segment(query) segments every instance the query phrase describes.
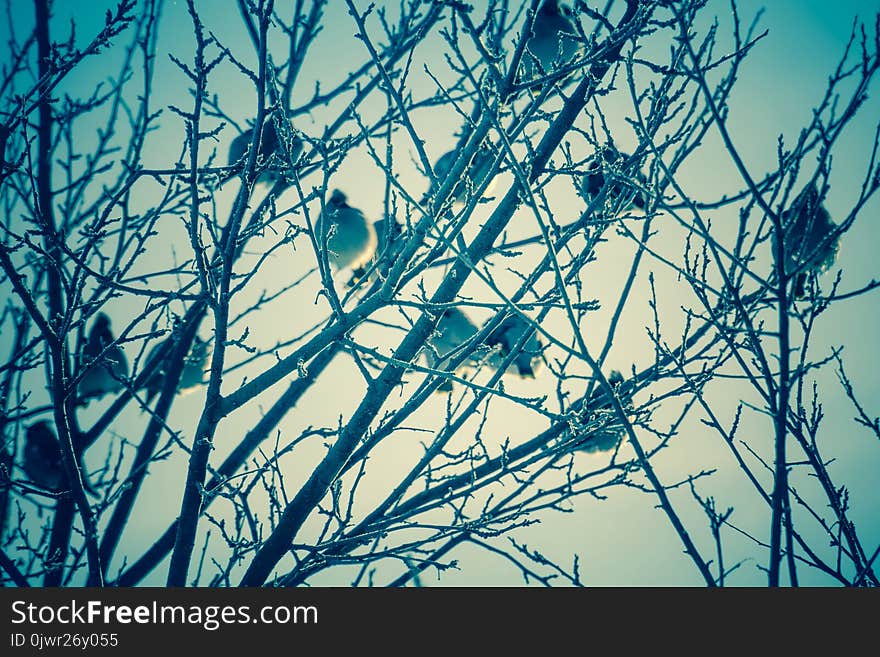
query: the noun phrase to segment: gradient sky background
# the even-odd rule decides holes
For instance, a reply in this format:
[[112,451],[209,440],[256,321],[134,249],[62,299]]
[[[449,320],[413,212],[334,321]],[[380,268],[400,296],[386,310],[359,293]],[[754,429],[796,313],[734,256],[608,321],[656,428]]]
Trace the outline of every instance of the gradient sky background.
[[[770,32],[747,59],[731,99],[729,124],[738,148],[754,173],[773,170],[777,136],[792,144],[820,97],[848,39],[855,18],[879,7],[863,0],[737,2],[745,24],[763,7],[759,25]],[[592,585],[701,585],[702,581],[652,494],[615,486],[603,502],[583,496],[573,501],[571,513],[545,512],[539,524],[515,532],[515,539],[568,566],[578,554],[583,582]],[[818,378],[827,417],[822,439],[827,454],[837,459],[831,473],[851,490],[852,515],[869,549],[880,541],[880,500],[875,492],[880,456],[876,438],[850,421],[853,413],[830,368]],[[715,435],[694,417],[653,465],[667,484],[702,469],[717,467],[717,474],[700,482],[701,494],[715,496],[719,507],[735,506],[734,523],[755,535],[766,538],[770,516]],[[875,293],[838,304],[818,321],[813,347],[818,353],[843,344],[847,370],[868,413],[878,413],[880,395],[875,344],[880,322]],[[654,272],[662,308],[668,310],[670,338],[681,323],[680,305],[692,303],[691,293],[661,264],[650,260],[641,268],[640,285],[627,306],[607,369],[643,368],[653,357],[644,329],[653,322],[647,305],[647,274]],[[316,79],[330,86],[366,59],[363,45],[352,37],[355,29],[342,1],[330,0],[323,30],[316,40],[292,100],[294,108],[307,100]],[[166,526],[178,509],[184,460],[179,455],[152,467],[119,554],[138,556]],[[309,425],[333,426],[350,415],[364,389],[350,358],[340,356],[281,427],[283,436],[293,437]],[[168,1],[161,23],[153,107],[190,106],[187,81],[168,59],[169,52],[186,62],[192,60],[192,30],[184,1]],[[880,105],[872,96],[836,147],[828,206],[833,217],[849,209],[866,167]],[[742,185],[713,128],[701,150],[679,171],[679,183],[696,199],[709,201]],[[324,308],[313,304],[316,279],[277,303],[250,323],[251,340],[266,347],[324,318]],[[874,198],[843,241],[837,264],[845,266],[842,290],[856,289],[877,275],[878,201]],[[617,291],[627,273],[633,245],[618,237],[600,247],[601,276],[586,279],[608,303],[591,317],[585,333],[589,346],[600,349]],[[508,562],[469,545],[454,552],[462,568],[422,577],[428,585],[520,585],[523,579]],[[349,194],[350,202],[375,219],[382,213],[384,181],[363,148],[348,157],[331,183]],[[248,64],[255,59],[233,2],[198,2],[204,25]],[[380,497],[395,474],[421,452],[418,436],[378,449],[363,489],[364,500]],[[222,65],[211,90],[242,125],[253,114],[254,94],[249,83],[227,63]],[[546,420],[499,402],[486,430],[498,446],[507,437],[520,441],[546,428]],[[765,582],[766,556],[729,529],[725,535],[728,563],[745,560],[728,584],[757,586]],[[269,262],[249,298],[307,271],[313,265],[305,237],[299,238],[296,252],[286,251]],[[458,119],[449,109],[413,115],[432,161],[454,145]],[[145,166],[166,167],[177,158],[184,135],[181,119],[166,111],[159,130],[149,135]],[[442,59],[444,44],[436,35],[421,45],[409,82],[416,98],[434,90],[422,62],[443,80],[452,79]],[[59,0],[55,9],[58,27],[75,14],[79,38],[95,32],[111,2]],[[97,81],[116,74],[119,61],[112,49],[72,74],[64,89],[85,95]],[[414,150],[402,130],[395,139],[395,174],[419,198],[428,181],[416,170]],[[221,424],[212,461],[217,464],[257,418],[254,404]],[[181,224],[175,219],[153,245],[145,269],[155,268],[170,257],[186,258]],[[703,514],[683,488],[671,495],[697,544],[708,550],[711,543]],[[632,149],[637,141],[623,119],[631,111],[625,94],[614,94],[603,102],[619,147]],[[170,422],[190,436],[200,413],[203,390],[177,399]],[[290,495],[324,448],[316,441],[283,465]],[[770,454],[770,424],[751,416],[742,429],[757,450]],[[146,416],[129,407],[114,429],[120,436],[137,441]],[[559,180],[554,199],[574,220],[583,206],[567,180]],[[710,1],[703,23],[718,15],[722,46],[729,46],[729,2]],[[338,103],[297,122],[298,129],[315,136],[340,108]],[[535,382],[504,381],[510,391],[532,394],[553,391],[553,380],[539,377]],[[673,223],[656,243],[664,253],[681,256],[681,233]],[[442,424],[444,403],[439,397],[412,422],[434,427]],[[312,584],[347,585],[355,572],[338,567],[314,579]],[[19,35],[33,23],[30,2],[13,0]],[[534,234],[533,221],[525,214],[511,223],[510,238]],[[136,301],[115,300],[108,312],[119,321],[139,308]],[[737,403],[728,385],[717,401],[721,416],[729,420]],[[236,187],[228,184],[216,197],[219,216],[226,216]],[[259,368],[236,372],[224,378],[226,391]],[[712,216],[713,225],[736,220],[735,210],[725,209]],[[808,570],[800,571],[803,585],[831,583]],[[230,126],[220,136],[219,152],[223,154],[236,133]],[[164,584],[166,561],[144,584]],[[135,201],[149,207],[152,193],[146,186]],[[367,103],[365,115],[382,113],[381,102]],[[85,412],[96,417],[109,401],[103,399]],[[278,393],[278,385],[260,399],[264,408]],[[296,191],[287,191],[278,204],[296,202]],[[83,140],[93,139],[86,121],[80,127]],[[35,405],[46,392],[34,381]],[[469,282],[466,289],[480,296],[480,284]],[[540,251],[526,253],[522,271]],[[560,318],[549,317],[547,327],[562,326]],[[0,351],[7,352],[7,336],[0,336]],[[375,335],[368,327],[361,334],[367,342]],[[663,426],[664,411],[657,413],[654,424]],[[474,217],[487,216],[490,208],[479,208]],[[397,566],[384,572],[387,578],[399,573]],[[376,343],[387,351],[398,342]],[[375,19],[368,25],[379,40]],[[133,90],[142,72],[135,69]],[[506,191],[507,173],[498,186]],[[237,305],[247,306],[248,294]]]

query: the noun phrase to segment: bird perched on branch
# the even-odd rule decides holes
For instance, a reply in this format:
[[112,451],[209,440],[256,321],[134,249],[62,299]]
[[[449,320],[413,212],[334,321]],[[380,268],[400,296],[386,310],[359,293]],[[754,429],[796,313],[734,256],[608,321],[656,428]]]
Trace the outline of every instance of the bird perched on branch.
[[537,12],[531,30],[531,34],[526,43],[526,50],[523,54],[524,79],[528,80],[551,73],[555,70],[569,63],[576,55],[580,48],[577,31],[572,11],[568,6],[560,4],[557,0],[544,0]]
[[103,313],[97,314],[79,360],[80,366],[86,370],[78,383],[78,405],[86,405],[92,398],[99,398],[109,393],[115,393],[123,388],[123,381],[128,375],[128,363],[123,350],[118,344],[114,344],[114,338],[109,317]]
[[[458,350],[477,333],[478,328],[463,310],[457,307],[451,307],[444,310],[434,332],[428,339],[429,348],[425,352],[429,367],[435,368],[448,357],[458,356]],[[446,380],[438,387],[438,391],[447,392],[453,388],[451,380]],[[466,368],[470,364],[478,364],[478,359],[471,355],[458,369]]]
[[362,280],[369,269],[374,267],[380,277],[388,273],[395,252],[399,244],[399,239],[403,234],[403,229],[394,217],[387,217],[373,222],[373,229],[377,237],[377,244],[374,255],[369,262],[362,266],[353,269],[351,278],[348,284],[350,288]]
[[[286,180],[286,173],[293,168],[303,149],[303,141],[295,132],[288,118],[279,111],[273,111],[266,114],[260,135],[256,167],[256,182],[272,184],[280,180]],[[237,136],[232,142],[229,149],[228,164],[237,168],[221,180],[221,184],[240,174],[247,161],[247,156],[253,140],[254,128],[249,128]]]
[[793,276],[794,297],[802,300],[806,295],[806,282],[809,276],[822,274],[831,268],[835,263],[839,249],[839,235],[836,230],[837,226],[823,205],[820,193],[815,183],[811,182],[797,196],[789,209],[783,212],[782,217],[784,264],[785,275]]
[[[469,198],[486,180],[495,158],[495,150],[489,142],[483,142],[476,152],[463,172],[461,179],[455,183],[448,197],[453,204],[462,205],[466,203]],[[458,158],[460,150],[454,149],[441,155],[432,167],[437,180],[436,184],[432,182],[425,198],[430,198],[439,192]],[[494,189],[497,180],[493,177],[488,183],[483,193],[484,197],[490,195]]]
[[619,151],[609,145],[604,145],[588,160],[586,172],[581,181],[581,193],[587,201],[591,202],[605,190],[604,205],[614,214],[629,211],[633,207],[644,209],[646,205],[645,195],[634,182],[644,185],[646,181],[640,170],[628,176],[622,169],[625,162],[631,158],[629,154]]
[[[525,333],[533,327],[519,315],[510,315],[503,320],[501,324],[492,331],[484,341],[486,345],[494,349],[488,360],[488,364],[497,369],[509,355]],[[543,346],[537,333],[532,332],[509,367],[507,372],[514,371],[522,378],[534,378],[543,363]]]
[[389,250],[396,246],[400,238],[403,234],[403,229],[394,216],[388,216],[373,223],[374,230],[377,236],[376,258],[381,258],[389,254]]
[[[208,341],[202,340],[199,336],[195,336],[193,342],[182,369],[176,392],[180,394],[186,394],[204,383],[204,373],[210,351],[210,345]],[[144,385],[147,391],[146,396],[147,403],[164,388],[169,354],[158,367]],[[164,343],[159,343],[152,348],[146,362],[151,363],[158,354]]]
[[[596,389],[577,419],[563,435],[566,442],[574,435],[575,449],[588,453],[609,452],[617,448],[626,434],[626,429],[620,422],[612,406],[603,389]],[[617,370],[613,370],[609,375],[607,380],[617,396],[620,404],[628,414],[632,409],[632,392],[624,390],[624,376]]]
[[22,467],[29,480],[34,484],[48,491],[60,491],[66,480],[63,467],[59,442],[48,421],[42,420],[29,426],[26,431]]
[[338,271],[349,267],[354,271],[364,268],[375,254],[378,241],[374,224],[367,221],[362,212],[348,204],[346,195],[338,189],[333,191],[331,197],[326,203],[314,226],[315,236],[320,252],[326,251],[329,263]]

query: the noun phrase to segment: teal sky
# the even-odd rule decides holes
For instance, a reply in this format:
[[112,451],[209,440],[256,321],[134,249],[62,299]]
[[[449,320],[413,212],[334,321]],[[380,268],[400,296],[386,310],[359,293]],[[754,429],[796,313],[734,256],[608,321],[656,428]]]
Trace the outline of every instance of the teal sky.
[[[866,18],[874,3],[855,0],[776,0],[764,3],[748,0],[736,3],[745,24],[763,7],[758,30],[769,31],[743,65],[730,105],[729,125],[735,144],[753,172],[760,176],[773,169],[779,135],[790,145],[807,121],[842,53],[856,16]],[[702,581],[652,494],[615,486],[601,502],[584,495],[574,500],[569,513],[540,513],[540,523],[517,531],[514,539],[565,565],[578,555],[583,582],[592,585],[700,585]],[[874,491],[880,456],[876,438],[852,422],[852,410],[830,368],[817,377],[827,418],[821,444],[836,461],[832,473],[851,490],[852,516],[869,548],[880,542],[880,501]],[[719,507],[734,506],[733,521],[744,531],[765,539],[770,516],[714,434],[694,416],[654,462],[661,479],[669,484],[701,470],[718,469],[714,476],[700,480],[700,493],[715,496]],[[875,345],[880,321],[876,293],[836,305],[817,322],[812,347],[818,355],[842,344],[847,371],[869,412],[880,413],[880,386]],[[653,272],[671,336],[682,321],[680,306],[695,304],[692,293],[660,262],[650,259],[644,264],[607,363],[608,368],[646,367],[653,353],[644,330],[653,323],[648,305],[647,274]],[[367,57],[343,2],[330,0],[325,22],[292,98],[294,108],[307,101],[316,81],[329,88]],[[282,422],[281,435],[290,439],[311,425],[333,427],[349,416],[361,398],[364,386],[350,358],[338,358],[296,411]],[[185,461],[179,454],[152,467],[120,552],[138,556],[177,513]],[[875,83],[867,103],[836,146],[827,207],[834,217],[849,209],[865,171],[880,110]],[[168,59],[168,53],[191,62],[193,37],[184,1],[170,0],[162,17],[153,108],[192,105],[186,80]],[[325,317],[327,308],[314,302],[318,281],[312,276],[311,283],[258,316],[248,326],[252,343],[265,349]],[[744,187],[712,128],[702,149],[680,170],[680,185],[696,200],[709,201]],[[619,237],[599,247],[601,267],[585,281],[605,303],[583,330],[590,348],[601,349],[615,296],[626,276],[633,246]],[[872,199],[842,243],[837,265],[844,269],[841,290],[855,290],[877,276],[878,199]],[[473,546],[454,553],[462,568],[422,577],[426,585],[520,585],[523,579],[510,563]],[[348,156],[331,181],[370,217],[379,218],[383,210],[384,179],[364,148]],[[394,475],[420,455],[422,437],[408,433],[378,448],[362,488],[361,508],[382,497]],[[247,64],[255,61],[234,2],[197,2],[205,26]],[[255,286],[237,302],[239,311],[260,294],[300,275],[312,266],[305,237],[268,262]],[[507,437],[516,442],[547,428],[546,419],[498,401],[484,431],[496,451]],[[210,90],[243,126],[254,111],[254,92],[248,81],[224,62]],[[764,584],[765,554],[737,532],[725,533],[728,563],[744,560],[728,583],[739,586]],[[459,118],[447,110],[415,113],[412,119],[432,160],[453,146]],[[167,167],[178,155],[184,135],[180,119],[166,110],[145,151],[145,166]],[[442,41],[434,37],[418,50],[409,84],[416,98],[434,91],[423,65],[441,80],[450,80]],[[152,269],[187,256],[181,223],[173,218],[153,244],[143,267]],[[57,26],[75,15],[79,38],[96,31],[110,2],[56,2]],[[415,165],[417,157],[403,130],[395,136],[395,175],[418,198],[428,184]],[[118,73],[119,60],[112,49],[69,78],[65,90],[85,95],[97,81]],[[211,463],[217,463],[260,416],[256,404],[222,423]],[[289,496],[324,451],[323,444],[314,441],[282,464]],[[702,513],[683,486],[671,495],[700,547],[709,550],[711,542]],[[611,129],[621,148],[635,147],[635,136],[624,120],[632,108],[619,92],[602,101],[613,121]],[[190,437],[205,393],[179,397],[169,422]],[[741,430],[759,453],[771,454],[771,436],[766,422],[752,414]],[[340,109],[338,102],[298,119],[297,128],[315,137]],[[114,429],[117,437],[137,442],[146,416],[129,407]],[[575,219],[581,208],[568,180],[553,187],[558,211]],[[671,221],[656,240],[661,253],[681,257],[681,232]],[[444,402],[439,396],[411,421],[435,429],[443,425]],[[388,353],[402,337],[369,326],[357,335]],[[539,377],[535,382],[504,381],[516,394],[553,394],[553,380]],[[710,1],[706,17],[719,16],[722,49],[729,46],[729,2]],[[338,567],[314,579],[314,585],[347,585],[355,571]],[[525,212],[511,223],[511,239],[536,233],[534,222]],[[736,400],[725,387],[715,399],[722,417],[731,421]],[[13,1],[18,30],[26,30],[32,22],[29,2]],[[266,362],[225,376],[226,391],[260,371]],[[227,214],[236,189],[230,184],[214,197],[220,217]],[[111,303],[114,320],[140,310],[138,302],[122,299]],[[727,209],[712,215],[713,226],[735,225],[736,210]],[[236,131],[228,126],[216,146],[222,158]],[[380,115],[384,106],[378,100],[364,105],[366,119]],[[803,569],[802,584],[826,585],[829,581]],[[149,207],[156,189],[145,187],[134,202]],[[162,585],[167,564],[162,564],[144,584]],[[488,293],[478,282],[469,282],[465,290],[479,299]],[[252,254],[274,242],[269,234],[250,245]],[[259,399],[266,407],[282,389],[277,385]],[[34,380],[34,403],[45,403],[45,391]],[[93,418],[110,403],[106,399],[85,411]],[[580,467],[601,463],[601,457],[580,456]],[[278,206],[296,203],[296,192],[288,190]],[[548,330],[565,326],[560,316],[549,316]],[[87,141],[95,130],[86,120],[79,128]],[[473,217],[476,225],[492,210],[481,206]],[[510,288],[518,279],[499,272],[499,280]],[[455,443],[461,447],[474,434],[464,430]],[[506,173],[498,183],[505,192],[511,179]],[[7,351],[8,336],[0,336],[0,351]],[[541,254],[536,250],[525,253],[525,263]],[[247,355],[232,349],[233,363]],[[318,523],[307,525],[305,534],[318,531]],[[660,427],[666,416],[663,410],[654,419]],[[142,73],[132,71],[135,89]],[[258,257],[243,260],[242,271]],[[378,35],[376,20],[368,25]],[[427,284],[440,281],[440,271]],[[209,321],[201,332],[210,335]]]

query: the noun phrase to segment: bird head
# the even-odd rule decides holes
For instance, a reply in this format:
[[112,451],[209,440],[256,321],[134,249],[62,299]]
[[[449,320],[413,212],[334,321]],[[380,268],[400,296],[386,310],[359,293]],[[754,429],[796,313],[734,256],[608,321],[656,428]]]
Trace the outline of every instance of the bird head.
[[544,0],[538,11],[539,15],[546,17],[553,16],[557,16],[561,14],[560,8],[557,0]]
[[812,207],[816,207],[820,202],[820,192],[814,180],[806,186],[800,195],[802,203],[806,204]]
[[433,167],[434,172],[438,179],[443,179],[449,171],[456,158],[456,152],[454,149],[443,154],[434,162]]
[[[612,180],[606,193],[606,198],[615,205],[622,197],[631,198],[630,203],[640,209],[645,209],[646,199],[636,185],[628,184],[626,180],[614,180],[615,172],[619,172],[622,164],[632,156],[607,144],[600,147],[588,161],[586,170],[581,183],[581,191],[588,200],[595,198],[606,185],[606,177],[610,172]],[[642,181],[646,180],[639,168],[632,173],[632,178]]]
[[609,144],[603,144],[596,152],[590,160],[589,166],[591,170],[605,171],[616,167],[629,158],[630,154],[619,150]]
[[251,140],[253,132],[252,129],[248,129],[236,136],[233,140],[229,147],[228,162],[229,165],[233,165],[243,158],[247,150],[247,148]]
[[27,428],[26,433],[27,439],[33,443],[42,447],[47,445],[51,446],[55,443],[48,420],[41,420],[32,424]]
[[347,195],[338,189],[334,189],[327,204],[338,208],[347,207]]
[[616,159],[615,155],[616,151],[611,147],[604,145],[597,150],[587,162],[587,168],[583,182],[583,191],[587,196],[592,197],[596,196],[601,190],[605,183],[605,177],[604,173],[608,165],[613,164]]
[[204,362],[209,352],[209,342],[200,338],[197,334],[191,347],[189,360],[192,362]]
[[99,312],[96,316],[93,323],[93,328],[102,330],[105,329],[109,329],[111,324],[110,318],[103,312]]
[[795,224],[794,232],[803,232],[811,223],[815,217],[821,202],[819,191],[815,183],[813,182],[807,184],[801,192],[797,195],[792,203],[791,208],[784,213],[783,221],[787,224],[786,229],[792,229]]
[[87,340],[87,350],[94,354],[96,352],[110,344],[113,340],[110,318],[104,312],[99,312],[93,321],[91,330]]

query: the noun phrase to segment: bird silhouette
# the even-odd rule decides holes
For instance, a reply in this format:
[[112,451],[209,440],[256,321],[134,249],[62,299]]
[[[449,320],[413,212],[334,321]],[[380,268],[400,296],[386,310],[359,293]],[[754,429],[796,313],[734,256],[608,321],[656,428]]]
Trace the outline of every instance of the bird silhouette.
[[[444,310],[435,330],[428,340],[430,348],[424,351],[430,368],[435,368],[449,356],[457,355],[457,350],[478,332],[478,328],[463,310],[457,307],[451,307]],[[449,392],[452,388],[452,382],[447,379],[436,389],[441,392]],[[460,366],[457,371],[465,369],[470,365],[478,364],[478,359],[472,356]]]
[[784,265],[785,273],[794,279],[793,289],[795,298],[801,299],[806,296],[806,282],[809,276],[822,274],[831,268],[835,263],[839,249],[839,236],[836,231],[837,226],[824,206],[817,185],[811,182],[797,196],[789,209],[782,213]]
[[551,73],[556,69],[569,63],[576,55],[580,48],[577,31],[571,9],[555,0],[545,0],[541,5],[535,17],[530,36],[526,43],[527,52],[523,54],[523,80],[530,80],[545,74]]
[[[484,183],[496,156],[494,150],[489,142],[483,142],[477,150],[466,168],[461,179],[455,183],[449,197],[453,204],[461,206],[466,203],[470,195]],[[431,184],[425,198],[431,198],[439,191],[450,172],[458,157],[459,151],[455,149],[447,152],[440,156],[434,164],[433,169],[437,182]],[[494,176],[488,183],[483,193],[484,197],[490,195],[495,188],[497,180]]]
[[109,317],[103,313],[98,313],[94,321],[86,343],[80,355],[80,366],[85,369],[78,385],[78,405],[86,405],[92,399],[102,397],[107,394],[117,392],[123,388],[122,380],[128,377],[128,363],[123,350],[114,340]]
[[333,191],[331,197],[326,203],[314,226],[316,240],[321,251],[326,250],[329,263],[338,271],[349,267],[354,271],[364,268],[375,254],[378,240],[374,224],[367,221],[362,212],[348,204],[346,195],[338,189]]
[[[489,365],[497,369],[509,355],[526,331],[531,330],[531,325],[519,315],[509,315],[487,337],[484,342],[487,346],[495,348],[487,361]],[[508,368],[508,372],[515,371],[521,378],[534,378],[540,369],[543,362],[543,346],[537,334],[533,332],[527,340]]]
[[[626,434],[626,428],[620,423],[610,401],[602,389],[596,389],[577,422],[577,428],[573,430],[575,437],[575,449],[587,453],[610,452],[617,448]],[[617,395],[622,408],[629,413],[632,409],[632,391],[624,391],[624,377],[620,371],[614,369],[608,376],[608,382]],[[564,435],[566,439],[571,435],[572,431],[566,431]]]
[[[281,116],[281,112],[274,111],[267,114],[261,131],[256,167],[257,175],[256,182],[272,184],[280,180],[286,180],[285,174],[294,166],[303,149],[303,141],[295,132],[288,119]],[[237,168],[221,179],[221,184],[239,175],[246,162],[249,149],[253,139],[253,128],[249,128],[237,136],[229,146],[228,164]],[[281,126],[280,134],[276,121],[286,121]]]
[[[196,335],[184,363],[176,390],[177,394],[186,394],[204,383],[204,373],[210,351],[210,344]],[[169,354],[150,378],[145,382],[147,404],[162,390],[164,386]],[[146,362],[151,363],[161,349],[164,343],[159,343],[151,350]]]
[[26,431],[22,467],[29,480],[34,484],[48,491],[60,491],[66,482],[58,440],[47,420],[41,420],[29,426]]
[[[646,199],[638,187],[627,180],[625,175],[621,171],[623,164],[631,157],[627,153],[621,152],[610,146],[606,145],[601,147],[587,162],[587,170],[581,180],[581,193],[588,202],[591,202],[605,189],[604,205],[615,214],[629,211],[633,207],[644,209],[646,205]],[[646,183],[644,175],[639,171],[629,177],[642,184]]]

